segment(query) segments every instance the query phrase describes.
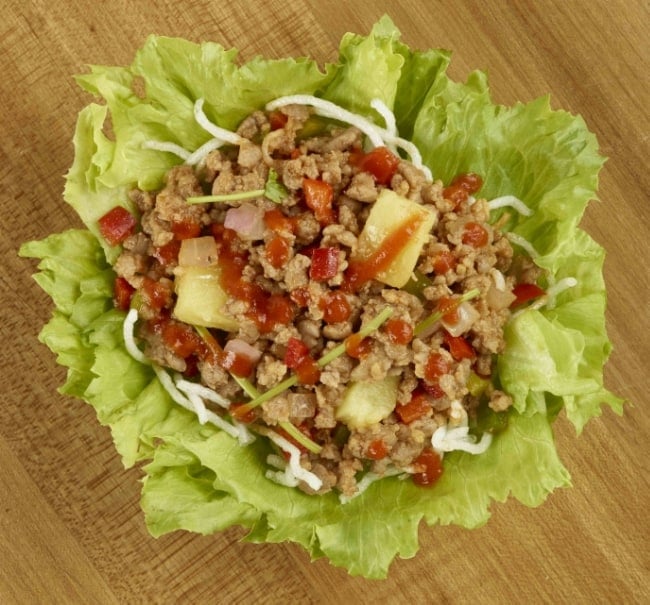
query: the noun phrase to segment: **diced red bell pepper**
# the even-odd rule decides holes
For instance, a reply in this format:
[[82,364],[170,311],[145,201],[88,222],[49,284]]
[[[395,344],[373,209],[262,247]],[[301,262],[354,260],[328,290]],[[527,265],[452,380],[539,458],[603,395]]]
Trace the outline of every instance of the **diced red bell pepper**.
[[125,278],[119,276],[115,278],[114,287],[114,300],[116,308],[128,312],[135,289],[131,286]]
[[280,235],[276,235],[269,241],[267,243],[265,247],[265,256],[273,267],[277,269],[281,268],[286,263],[289,258],[291,250],[291,246],[288,240]]
[[330,184],[322,180],[305,178],[303,181],[303,191],[306,205],[313,211],[316,219],[323,225],[331,224],[334,220],[334,214],[332,205],[333,199],[333,189]]
[[456,361],[460,361],[463,359],[476,359],[476,353],[472,346],[468,343],[466,339],[461,336],[455,337],[445,331],[443,338],[444,342],[448,346],[450,354]]
[[415,459],[413,465],[417,470],[412,476],[412,480],[416,485],[425,487],[433,485],[440,477],[443,471],[441,456],[431,449],[427,448]]
[[357,165],[360,170],[371,173],[378,185],[387,185],[391,180],[397,170],[400,159],[386,147],[375,147],[373,150],[361,156],[357,161]]
[[294,218],[286,216],[279,208],[274,208],[264,213],[264,222],[265,226],[273,231],[281,233],[294,233],[296,229],[296,221]]
[[116,206],[103,215],[98,221],[100,232],[103,237],[111,246],[115,246],[123,242],[126,238],[134,233],[136,228],[137,222],[135,217],[125,208],[121,206]]
[[287,367],[291,369],[297,368],[304,359],[309,356],[309,347],[301,340],[294,337],[290,337],[287,343],[287,348],[284,357],[284,362]]
[[409,402],[403,405],[399,405],[395,408],[395,412],[403,423],[408,424],[416,420],[425,416],[431,409],[431,405],[425,393],[424,392],[416,391]]
[[448,361],[442,354],[435,352],[429,355],[424,371],[424,376],[425,380],[431,383],[435,383],[442,376],[449,373],[451,369]]
[[338,271],[339,263],[339,252],[337,248],[331,247],[326,247],[322,248],[316,248],[311,251],[310,279],[318,281],[323,281],[335,277]]
[[180,249],[180,242],[181,241],[174,239],[162,246],[155,247],[153,251],[153,255],[163,267],[166,267],[177,262]]
[[380,460],[386,457],[388,453],[388,448],[386,444],[382,439],[378,438],[370,442],[366,450],[366,458],[373,460]]
[[511,307],[515,307],[542,296],[546,293],[542,288],[535,284],[531,283],[519,283],[513,289],[513,293],[516,298],[511,305]]

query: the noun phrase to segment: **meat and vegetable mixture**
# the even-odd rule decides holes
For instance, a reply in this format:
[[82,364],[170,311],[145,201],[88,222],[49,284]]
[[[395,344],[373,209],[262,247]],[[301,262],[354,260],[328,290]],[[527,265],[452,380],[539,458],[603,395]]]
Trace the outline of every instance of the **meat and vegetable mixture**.
[[[254,112],[239,125],[237,142],[212,151],[198,165],[180,165],[169,170],[161,191],[133,190],[131,196],[139,216],[118,207],[100,219],[100,227],[108,242],[124,246],[116,265],[115,301],[122,309],[137,309],[135,337],[146,358],[178,380],[172,394],[206,407],[198,412],[271,438],[279,453],[269,457],[269,476],[314,494],[336,489],[345,497],[355,496],[361,484],[386,475],[408,473],[417,485],[431,485],[441,475],[443,451],[458,449],[480,453],[512,400],[492,378],[496,357],[504,348],[503,329],[515,305],[542,293],[535,285],[539,273],[528,257],[514,257],[511,243],[490,220],[488,201],[474,197],[483,184],[477,174],[462,174],[446,186],[384,145],[364,152],[364,135],[358,128],[320,117],[305,105],[287,105],[275,110]],[[456,447],[447,439],[458,428]]]

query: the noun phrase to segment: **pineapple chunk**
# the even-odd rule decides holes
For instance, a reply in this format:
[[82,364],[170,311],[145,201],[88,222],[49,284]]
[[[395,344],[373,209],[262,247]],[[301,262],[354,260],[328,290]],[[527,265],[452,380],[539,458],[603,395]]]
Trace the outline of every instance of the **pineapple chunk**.
[[237,321],[222,310],[229,297],[220,284],[220,268],[216,265],[208,266],[179,266],[175,271],[175,288],[177,299],[173,314],[179,320],[192,325],[216,328],[235,332],[239,327]]
[[342,422],[352,429],[367,427],[377,423],[389,416],[396,406],[399,381],[399,376],[388,376],[382,380],[376,381],[368,381],[351,383],[344,392],[335,414],[336,419]]
[[400,225],[407,221],[416,218],[420,221],[413,235],[408,240],[403,242],[403,246],[390,263],[388,267],[377,274],[376,279],[390,286],[401,288],[408,282],[415,268],[419,256],[437,220],[436,214],[427,207],[416,203],[388,189],[383,189],[372,207],[358,241],[358,249],[354,259],[363,260],[369,257],[381,247],[387,237]]

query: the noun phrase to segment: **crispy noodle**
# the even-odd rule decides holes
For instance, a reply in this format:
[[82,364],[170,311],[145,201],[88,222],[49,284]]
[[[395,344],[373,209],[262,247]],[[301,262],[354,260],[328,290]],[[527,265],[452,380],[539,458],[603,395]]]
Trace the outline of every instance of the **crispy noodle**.
[[239,145],[248,141],[236,133],[220,127],[210,121],[207,117],[203,110],[204,100],[203,98],[198,98],[194,105],[194,116],[197,123],[205,130],[223,143],[230,143],[234,145]]
[[318,115],[347,123],[357,128],[366,135],[373,146],[378,147],[393,145],[406,151],[410,157],[412,164],[424,172],[427,179],[431,182],[432,178],[430,170],[423,164],[421,154],[415,145],[411,142],[398,136],[390,130],[394,121],[394,117],[387,119],[384,113],[393,113],[379,100],[374,100],[373,108],[380,111],[377,107],[381,107],[381,114],[387,124],[387,128],[382,128],[362,116],[349,111],[331,102],[315,96],[303,94],[283,96],[267,103],[266,109],[271,111],[286,105],[294,104],[312,106]]
[[123,336],[127,352],[137,361],[144,364],[149,364],[149,361],[137,346],[134,336],[134,326],[138,319],[138,312],[136,308],[131,308],[124,319],[123,326]]
[[[277,445],[280,449],[289,454],[289,460],[285,474],[290,471],[294,477],[298,480],[304,481],[312,490],[317,491],[322,487],[322,480],[317,476],[300,465],[300,450],[294,445],[274,431],[260,426],[257,431],[266,436]],[[273,471],[267,471],[267,476],[272,479]]]
[[546,293],[548,298],[547,304],[546,305],[548,309],[554,309],[556,302],[556,298],[558,294],[566,290],[576,286],[578,284],[578,280],[573,277],[567,277],[558,281],[548,288]]
[[339,494],[339,500],[341,504],[346,504],[363,493],[370,485],[379,480],[387,477],[394,476],[409,475],[404,470],[393,467],[387,469],[382,475],[368,471],[357,483],[357,490],[352,496],[347,496],[343,494]]
[[512,195],[505,195],[491,200],[488,203],[489,210],[493,210],[504,207],[511,207],[524,216],[531,216],[534,211],[530,208],[522,201],[518,198]]
[[492,440],[492,435],[487,432],[483,433],[481,440],[477,443],[475,435],[469,434],[469,426],[463,425],[450,428],[448,425],[442,425],[436,429],[431,438],[432,448],[442,456],[446,452],[456,451],[459,450],[476,455],[484,453],[490,445]]
[[204,399],[227,408],[227,400],[214,391],[204,386],[184,380],[180,374],[173,378],[163,368],[147,359],[137,346],[134,335],[134,327],[138,317],[137,309],[133,308],[128,312],[123,324],[123,334],[126,350],[137,361],[152,367],[162,386],[174,402],[196,415],[201,424],[208,422],[223,430],[233,437],[238,439],[241,445],[247,445],[253,441],[254,437],[243,424],[236,422],[230,424],[219,415],[206,408]]
[[521,236],[512,232],[508,232],[506,235],[507,239],[512,243],[519,246],[526,251],[532,260],[539,258],[539,253],[535,249],[530,242]]
[[192,154],[184,148],[176,143],[151,140],[147,140],[142,144],[144,148],[158,151],[167,152],[176,155],[188,163]]

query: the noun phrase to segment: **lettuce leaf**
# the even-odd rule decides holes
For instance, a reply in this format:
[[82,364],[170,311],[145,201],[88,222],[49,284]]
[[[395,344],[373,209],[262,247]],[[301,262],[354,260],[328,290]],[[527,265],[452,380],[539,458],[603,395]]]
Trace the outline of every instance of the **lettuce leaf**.
[[[80,113],[74,138],[75,159],[66,179],[64,198],[77,211],[89,230],[70,230],[21,247],[20,255],[41,259],[35,280],[52,298],[56,311],[39,336],[69,371],[61,392],[82,398],[95,408],[99,422],[110,426],[116,448],[127,467],[143,461],[142,506],[149,531],[155,536],[181,529],[207,534],[236,525],[246,527],[249,542],[296,542],[314,558],[325,557],[351,574],[374,578],[385,577],[393,558],[415,556],[420,522],[478,527],[488,521],[491,502],[514,497],[529,506],[538,506],[554,489],[571,483],[554,445],[552,423],[562,408],[578,431],[607,404],[620,414],[623,402],[603,387],[603,367],[612,348],[605,331],[605,289],[602,276],[603,250],[577,226],[588,202],[594,197],[602,161],[594,137],[580,118],[550,108],[548,97],[506,108],[492,104],[485,74],[474,72],[465,83],[454,82],[445,74],[451,53],[441,50],[415,51],[403,44],[391,19],[383,17],[367,37],[348,33],[341,42],[338,62],[321,69],[309,58],[236,62],[236,52],[213,43],[195,44],[179,39],[150,36],[129,67],[96,66],[76,80],[87,91],[103,99],[104,104],[91,103]],[[264,477],[269,446],[261,439],[246,447],[211,425],[203,425],[189,412],[174,404],[149,367],[134,361],[125,350],[121,334],[123,315],[110,304],[113,276],[110,264],[118,253],[97,238],[97,218],[116,204],[129,205],[127,191],[135,185],[149,190],[159,186],[166,171],[180,160],[171,154],[143,148],[145,140],[171,141],[193,150],[210,138],[193,120],[193,102],[202,96],[208,117],[228,129],[273,97],[294,93],[317,94],[383,123],[369,105],[377,96],[394,110],[400,134],[414,140],[435,177],[447,181],[458,172],[473,171],[484,175],[484,196],[517,195],[536,212],[530,217],[512,216],[506,226],[535,246],[538,264],[548,270],[552,280],[575,277],[577,285],[558,294],[555,307],[522,313],[507,326],[507,351],[498,360],[499,379],[516,400],[506,430],[496,435],[488,451],[476,457],[458,451],[445,456],[445,474],[430,490],[396,478],[383,479],[344,506],[333,493],[317,498],[277,484]]]

